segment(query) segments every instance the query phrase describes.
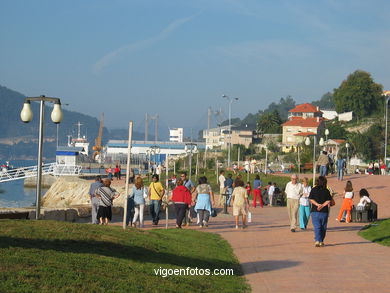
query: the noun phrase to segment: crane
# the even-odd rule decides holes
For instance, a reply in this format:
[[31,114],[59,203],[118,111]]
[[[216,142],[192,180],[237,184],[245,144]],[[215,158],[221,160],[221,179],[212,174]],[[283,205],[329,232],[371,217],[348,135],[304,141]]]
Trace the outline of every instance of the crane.
[[101,114],[99,130],[97,138],[95,140],[95,146],[92,148],[94,152],[93,154],[93,158],[94,160],[98,160],[101,159],[102,143],[103,128],[104,120],[104,113]]

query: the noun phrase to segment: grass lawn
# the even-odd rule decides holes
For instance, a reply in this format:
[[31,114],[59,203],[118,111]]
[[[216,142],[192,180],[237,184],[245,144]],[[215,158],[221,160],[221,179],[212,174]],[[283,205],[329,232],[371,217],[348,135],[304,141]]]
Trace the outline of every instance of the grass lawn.
[[[132,229],[123,231],[121,227],[90,225],[51,221],[0,220],[0,292],[196,292],[249,292],[250,288],[242,276],[241,270],[229,244],[218,235],[211,233],[190,230],[162,229],[143,231]],[[164,278],[156,275],[155,270],[164,269],[210,269],[212,274],[214,269],[234,269],[234,276],[169,276]]]
[[386,246],[390,246],[390,219],[380,221],[368,226],[366,228],[359,232],[359,235],[366,239],[379,244]]

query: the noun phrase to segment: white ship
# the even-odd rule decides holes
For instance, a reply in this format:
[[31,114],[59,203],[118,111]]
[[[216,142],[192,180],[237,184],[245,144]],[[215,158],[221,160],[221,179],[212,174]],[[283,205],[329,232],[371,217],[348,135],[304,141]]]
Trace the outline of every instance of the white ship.
[[86,155],[84,156],[89,156],[89,144],[85,135],[83,136],[81,136],[81,125],[84,125],[79,122],[77,123],[78,129],[78,134],[77,138],[71,138],[71,136],[68,136],[68,146],[71,147],[82,147],[83,149],[84,150],[79,153]]

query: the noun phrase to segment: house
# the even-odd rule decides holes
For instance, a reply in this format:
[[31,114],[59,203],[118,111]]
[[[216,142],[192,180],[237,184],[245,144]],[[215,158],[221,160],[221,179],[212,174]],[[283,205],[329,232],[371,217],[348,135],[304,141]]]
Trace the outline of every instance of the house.
[[253,141],[253,130],[249,129],[246,127],[237,127],[231,126],[231,138],[229,138],[229,126],[222,126],[224,127],[219,127],[206,130],[203,131],[203,138],[205,139],[207,148],[210,149],[216,148],[227,149],[229,142],[232,145],[244,145],[247,149]]
[[283,152],[289,152],[295,149],[296,146],[304,141],[305,137],[314,135],[318,136],[322,129],[324,129],[324,119],[322,115],[323,113],[318,109],[320,108],[308,103],[304,103],[306,104],[301,104],[292,109],[288,113],[288,121],[282,124],[283,132],[282,138]]

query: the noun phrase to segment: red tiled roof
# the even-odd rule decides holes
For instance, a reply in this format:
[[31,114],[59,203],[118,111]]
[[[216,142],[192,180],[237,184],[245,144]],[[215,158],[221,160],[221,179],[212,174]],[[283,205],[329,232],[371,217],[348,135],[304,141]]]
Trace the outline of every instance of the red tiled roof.
[[346,142],[346,140],[342,139],[328,139],[331,140],[337,143],[338,144],[342,144]]
[[282,126],[291,126],[310,127],[317,127],[322,123],[323,119],[319,117],[319,121],[317,121],[317,117],[309,118],[295,117],[291,120],[289,120],[282,124]]
[[322,112],[318,110],[317,107],[309,103],[305,103],[303,104],[297,105],[297,106],[289,111],[290,112],[296,112],[311,113],[315,113]]
[[299,132],[293,135],[296,136],[302,136],[306,137],[307,136],[312,136],[317,134],[313,132]]

